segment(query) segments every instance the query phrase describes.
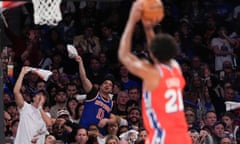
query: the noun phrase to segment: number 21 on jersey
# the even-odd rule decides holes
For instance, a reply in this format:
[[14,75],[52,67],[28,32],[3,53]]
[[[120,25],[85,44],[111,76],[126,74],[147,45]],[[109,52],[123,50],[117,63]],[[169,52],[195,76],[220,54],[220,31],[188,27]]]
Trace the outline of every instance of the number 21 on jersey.
[[181,111],[184,109],[182,97],[182,93],[180,89],[168,89],[165,93],[164,97],[168,100],[167,101],[165,107],[166,113],[172,113],[176,112]]

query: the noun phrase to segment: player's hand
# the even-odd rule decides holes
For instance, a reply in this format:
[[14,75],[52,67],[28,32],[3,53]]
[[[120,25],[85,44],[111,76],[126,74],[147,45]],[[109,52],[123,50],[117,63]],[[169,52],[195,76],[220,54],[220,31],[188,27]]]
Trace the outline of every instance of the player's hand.
[[153,20],[146,20],[142,19],[142,23],[145,29],[151,29],[158,24],[159,24],[159,22],[157,18]]
[[109,119],[105,118],[99,121],[101,122],[98,123],[98,127],[99,127],[103,128],[108,122],[108,120]]
[[135,23],[137,23],[142,17],[142,9],[143,11],[142,1],[140,0],[138,0],[134,2],[131,9],[129,17],[129,21]]

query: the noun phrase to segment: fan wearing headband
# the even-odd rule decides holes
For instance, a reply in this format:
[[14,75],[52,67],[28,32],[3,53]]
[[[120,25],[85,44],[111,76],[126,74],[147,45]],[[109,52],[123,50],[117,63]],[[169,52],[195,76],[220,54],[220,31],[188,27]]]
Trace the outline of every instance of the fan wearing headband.
[[114,78],[111,76],[107,76],[103,79],[101,84],[100,85],[99,90],[95,87],[93,85],[91,81],[87,78],[83,62],[81,56],[76,56],[75,59],[78,62],[79,66],[79,72],[81,81],[84,89],[87,94],[87,97],[84,103],[84,109],[82,115],[80,119],[79,125],[85,128],[87,128],[91,125],[93,124],[97,125],[100,129],[101,134],[105,135],[105,132],[104,127],[107,123],[115,121],[117,121],[116,117],[112,114],[110,113],[112,109],[113,103],[111,96],[112,88],[113,90]]

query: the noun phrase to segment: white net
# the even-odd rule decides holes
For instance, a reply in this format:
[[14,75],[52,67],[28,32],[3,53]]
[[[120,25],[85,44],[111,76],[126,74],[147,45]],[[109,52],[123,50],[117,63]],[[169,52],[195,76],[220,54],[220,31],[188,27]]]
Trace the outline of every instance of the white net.
[[44,24],[48,25],[52,25],[54,26],[58,24],[58,22],[62,20],[62,16],[60,8],[61,0],[32,0],[33,4],[34,12],[34,23],[40,25],[44,25]]

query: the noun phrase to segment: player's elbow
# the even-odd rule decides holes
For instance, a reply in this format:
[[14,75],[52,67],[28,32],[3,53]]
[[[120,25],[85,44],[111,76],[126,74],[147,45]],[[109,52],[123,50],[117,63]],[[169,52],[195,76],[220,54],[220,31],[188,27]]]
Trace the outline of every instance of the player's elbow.
[[126,49],[127,47],[125,42],[121,41],[119,46],[118,53],[118,58],[121,62],[125,60],[124,59],[126,55],[128,52]]
[[123,55],[119,50],[118,54],[118,58],[121,63],[122,63],[123,59]]
[[128,58],[129,54],[126,52],[124,52],[120,50],[118,54],[119,61],[123,64],[127,64],[128,62],[129,56]]
[[123,58],[123,51],[120,45],[118,52],[118,59],[121,61]]

